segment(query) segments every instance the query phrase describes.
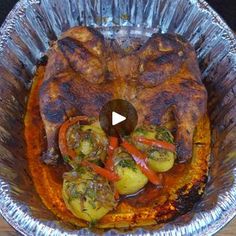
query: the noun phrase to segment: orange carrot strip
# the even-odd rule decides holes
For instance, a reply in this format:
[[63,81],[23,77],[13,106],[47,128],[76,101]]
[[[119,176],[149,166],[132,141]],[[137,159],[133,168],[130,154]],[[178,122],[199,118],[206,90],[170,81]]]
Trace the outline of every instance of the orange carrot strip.
[[81,165],[90,167],[93,171],[109,180],[113,182],[119,180],[119,176],[118,176],[113,172],[110,171],[95,164],[85,160],[81,162]]
[[76,156],[76,152],[75,151],[70,149],[67,144],[67,137],[66,139],[68,129],[73,125],[81,121],[87,121],[88,119],[88,117],[86,116],[77,116],[72,118],[71,118],[64,122],[61,126],[59,130],[59,136],[58,140],[59,144],[59,148],[63,156],[68,156],[72,158],[73,160]]
[[176,148],[174,144],[169,143],[165,141],[152,139],[145,138],[140,136],[141,137],[135,137],[135,139],[139,142],[150,146],[154,146],[160,148],[161,148],[174,152],[176,151]]
[[116,137],[109,137],[109,144],[108,149],[107,153],[108,151],[108,156],[107,160],[105,164],[105,167],[109,170],[113,171],[114,167],[113,158],[114,151],[118,146],[118,138]]

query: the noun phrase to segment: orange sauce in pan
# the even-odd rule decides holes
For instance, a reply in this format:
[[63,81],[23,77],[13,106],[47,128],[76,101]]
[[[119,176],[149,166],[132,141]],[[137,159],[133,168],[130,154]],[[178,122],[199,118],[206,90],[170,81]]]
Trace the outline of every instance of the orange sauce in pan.
[[[169,171],[163,174],[164,182],[164,187],[159,189],[149,183],[145,188],[135,195],[122,198],[117,208],[105,216],[97,223],[97,227],[101,228],[118,227],[124,227],[146,225],[152,225],[160,221],[166,221],[176,215],[176,208],[174,203],[178,196],[177,191],[185,185],[186,194],[198,181],[203,182],[205,176],[208,170],[208,159],[210,151],[210,130],[208,117],[206,116],[198,123],[194,139],[194,146],[192,162],[188,164],[177,164]],[[27,153],[28,163],[34,184],[37,191],[45,205],[56,215],[62,220],[82,227],[87,225],[87,223],[73,216],[66,207],[62,198],[62,174],[70,169],[64,164],[59,164],[55,167],[44,165],[40,158],[46,147],[46,143],[44,129],[39,108],[39,90],[42,83],[45,69],[42,65],[37,70],[29,97],[25,119],[25,135],[27,147]],[[204,188],[204,182],[201,187]]]

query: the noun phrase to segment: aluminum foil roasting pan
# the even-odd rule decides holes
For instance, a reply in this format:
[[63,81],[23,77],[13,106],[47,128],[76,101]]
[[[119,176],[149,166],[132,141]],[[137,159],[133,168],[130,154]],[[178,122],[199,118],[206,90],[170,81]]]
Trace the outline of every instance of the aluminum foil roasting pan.
[[20,0],[10,14],[0,30],[0,189],[0,212],[11,225],[24,235],[89,235],[93,233],[90,229],[77,229],[58,220],[42,203],[34,188],[29,173],[25,156],[25,145],[23,133],[23,121],[27,98],[38,60],[42,57],[49,47],[51,41],[56,39],[62,32],[75,25],[88,25],[100,28],[107,37],[116,37],[125,38],[139,35],[148,36],[153,32],[173,32],[183,35],[196,49],[204,83],[207,88],[209,96],[208,107],[212,127],[212,152],[209,179],[205,193],[201,201],[197,203],[192,211],[161,227],[143,228],[137,228],[125,233],[117,230],[110,230],[105,232],[106,235],[126,234],[131,235],[210,235],[215,233],[236,215],[236,56],[236,42],[234,34],[216,13],[203,0],[61,0]]

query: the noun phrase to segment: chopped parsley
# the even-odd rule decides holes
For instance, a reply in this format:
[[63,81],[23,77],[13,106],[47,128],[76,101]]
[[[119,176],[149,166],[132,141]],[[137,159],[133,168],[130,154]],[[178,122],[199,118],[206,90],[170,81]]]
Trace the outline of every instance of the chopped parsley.
[[64,158],[63,159],[65,163],[70,163],[70,157],[66,155],[62,157]]
[[86,167],[78,165],[76,168],[76,171],[78,174],[80,176],[86,173]]
[[79,162],[83,160],[85,156],[83,153],[77,153],[76,160],[76,162]]
[[136,170],[135,162],[134,161],[130,159],[131,160],[126,159],[125,160],[121,160],[119,163],[119,167],[120,166],[123,168],[129,168],[133,170],[133,171],[137,171]]
[[96,198],[96,191],[94,189],[90,188],[88,189],[87,189],[86,193],[88,197],[92,199],[93,200],[97,199]]
[[95,200],[91,199],[89,201],[88,199],[88,203],[93,207],[91,208],[96,209],[96,204]]
[[160,140],[166,141],[173,144],[174,142],[174,141],[173,137],[171,133],[167,128],[163,127],[159,127],[156,129],[157,135],[156,133],[156,138]]
[[77,187],[78,187],[76,183],[72,183],[70,184],[69,185],[68,190],[67,190],[69,194],[68,193],[69,198],[68,200],[69,202],[75,199],[77,199],[82,196],[81,192],[79,192]]
[[93,221],[89,222],[89,228],[92,228],[96,226],[97,222],[97,220],[91,220]]

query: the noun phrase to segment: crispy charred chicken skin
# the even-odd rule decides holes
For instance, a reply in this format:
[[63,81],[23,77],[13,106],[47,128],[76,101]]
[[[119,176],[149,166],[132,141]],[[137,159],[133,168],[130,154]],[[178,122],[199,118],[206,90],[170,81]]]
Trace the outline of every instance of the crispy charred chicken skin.
[[126,99],[135,106],[139,115],[139,124],[145,123],[160,125],[168,113],[175,118],[177,129],[175,140],[177,147],[177,158],[180,163],[190,160],[192,155],[192,142],[194,130],[198,121],[206,112],[207,92],[201,81],[198,65],[194,49],[180,36],[169,34],[153,34],[142,47],[128,52],[120,48],[115,41],[106,41],[98,31],[87,27],[75,27],[66,32],[62,36],[52,47],[48,55],[48,62],[43,83],[40,92],[40,111],[44,123],[47,141],[47,152],[43,154],[43,159],[46,164],[56,164],[59,156],[57,139],[59,126],[70,117],[78,115],[84,115],[98,117],[101,107],[110,100],[116,98]]

